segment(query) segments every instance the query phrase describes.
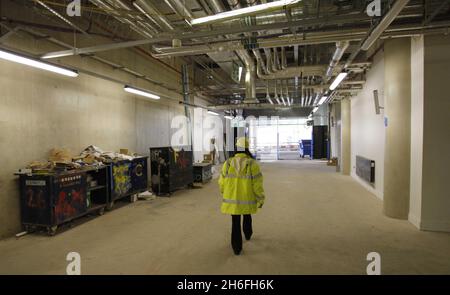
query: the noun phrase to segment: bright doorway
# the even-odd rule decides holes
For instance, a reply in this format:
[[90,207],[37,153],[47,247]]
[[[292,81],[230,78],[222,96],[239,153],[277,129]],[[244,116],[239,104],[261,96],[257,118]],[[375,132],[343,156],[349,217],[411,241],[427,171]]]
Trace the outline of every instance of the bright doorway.
[[287,160],[300,159],[300,155],[299,144],[300,140],[311,140],[312,136],[312,127],[307,125],[307,119],[301,118],[275,118],[277,119],[263,120],[252,120],[249,126],[250,150],[258,159],[265,160]]

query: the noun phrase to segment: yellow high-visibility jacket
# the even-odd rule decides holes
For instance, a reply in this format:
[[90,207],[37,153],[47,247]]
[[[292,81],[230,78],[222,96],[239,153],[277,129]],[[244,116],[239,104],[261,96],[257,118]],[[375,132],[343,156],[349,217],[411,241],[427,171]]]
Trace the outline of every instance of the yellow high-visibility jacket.
[[239,153],[229,159],[224,163],[219,180],[220,189],[223,199],[221,209],[222,213],[226,214],[237,215],[253,214],[257,212],[257,209],[263,205],[265,198],[263,184],[263,177],[261,173],[260,168],[256,160],[243,153]]

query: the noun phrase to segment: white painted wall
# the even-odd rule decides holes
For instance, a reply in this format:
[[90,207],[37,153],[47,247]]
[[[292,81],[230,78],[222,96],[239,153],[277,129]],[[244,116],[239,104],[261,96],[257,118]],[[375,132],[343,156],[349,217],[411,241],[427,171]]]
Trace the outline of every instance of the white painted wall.
[[[385,136],[383,112],[379,115],[375,114],[373,95],[373,91],[377,89],[379,93],[380,105],[384,106],[384,60],[383,53],[381,50],[374,58],[372,66],[367,75],[367,80],[361,92],[351,100],[351,175],[366,188],[373,193],[379,198],[383,199],[384,157],[384,150]],[[375,182],[375,186],[373,187],[362,180],[356,175],[356,154],[375,161],[376,169]]]

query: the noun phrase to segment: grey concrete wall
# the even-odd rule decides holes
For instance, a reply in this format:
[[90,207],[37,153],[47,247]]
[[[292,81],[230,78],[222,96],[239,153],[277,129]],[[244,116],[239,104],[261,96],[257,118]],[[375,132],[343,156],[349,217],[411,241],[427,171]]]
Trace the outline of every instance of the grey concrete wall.
[[[170,135],[175,131],[170,128],[171,119],[175,116],[184,114],[184,108],[179,106],[177,101],[181,99],[181,82],[179,62],[175,60],[165,61],[167,65],[160,61],[137,54],[130,50],[120,50],[101,53],[99,55],[141,72],[158,81],[170,86],[170,89],[140,80],[128,74],[113,69],[89,58],[71,57],[54,61],[100,73],[155,92],[164,97],[158,102],[140,99],[123,91],[124,85],[82,74],[77,78],[70,78],[5,61],[0,60],[0,150],[2,154],[0,169],[0,239],[20,231],[19,192],[17,177],[13,175],[14,171],[25,166],[33,160],[45,160],[51,148],[68,148],[75,154],[92,143],[106,150],[117,151],[122,147],[147,155],[149,147],[169,144]],[[23,33],[8,40],[8,47],[36,54],[63,49],[44,40],[33,40],[29,35]],[[79,45],[88,45],[111,42],[105,38],[77,39]],[[66,42],[73,42],[73,34],[48,32],[57,38]],[[33,16],[33,21],[39,20]]]

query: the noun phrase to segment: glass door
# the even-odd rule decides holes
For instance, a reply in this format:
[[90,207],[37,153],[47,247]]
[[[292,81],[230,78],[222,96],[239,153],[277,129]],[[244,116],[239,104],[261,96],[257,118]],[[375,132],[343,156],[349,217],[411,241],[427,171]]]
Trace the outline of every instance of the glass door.
[[312,127],[306,125],[306,119],[296,118],[291,119],[263,120],[257,120],[253,121],[249,128],[250,148],[251,152],[260,160],[291,160],[300,159],[299,141],[303,139],[311,139],[312,135]]

